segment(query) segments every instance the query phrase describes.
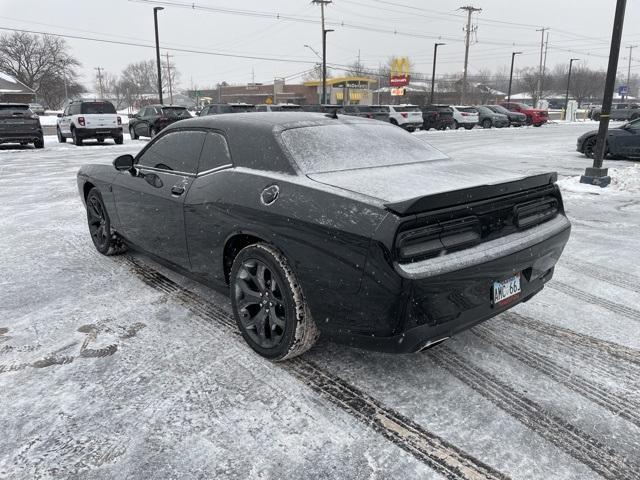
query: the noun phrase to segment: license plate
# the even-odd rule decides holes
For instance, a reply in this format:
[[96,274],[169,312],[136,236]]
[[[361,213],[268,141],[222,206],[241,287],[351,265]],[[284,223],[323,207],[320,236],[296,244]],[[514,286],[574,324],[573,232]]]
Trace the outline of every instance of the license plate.
[[98,129],[97,134],[110,134],[110,131],[108,130],[99,130]]
[[516,297],[521,291],[521,286],[520,282],[521,276],[519,274],[502,281],[493,282],[492,296],[493,304],[501,304],[508,303],[508,299],[516,299],[512,297]]

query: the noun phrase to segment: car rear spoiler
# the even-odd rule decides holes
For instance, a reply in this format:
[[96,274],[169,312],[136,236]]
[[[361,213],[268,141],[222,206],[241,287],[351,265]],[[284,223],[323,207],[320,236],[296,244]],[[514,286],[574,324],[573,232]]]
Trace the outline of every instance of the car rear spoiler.
[[481,185],[464,189],[445,192],[384,204],[387,209],[402,216],[432,210],[464,204],[519,192],[554,183],[557,181],[557,172],[549,172],[542,174],[525,177],[514,181],[492,184]]

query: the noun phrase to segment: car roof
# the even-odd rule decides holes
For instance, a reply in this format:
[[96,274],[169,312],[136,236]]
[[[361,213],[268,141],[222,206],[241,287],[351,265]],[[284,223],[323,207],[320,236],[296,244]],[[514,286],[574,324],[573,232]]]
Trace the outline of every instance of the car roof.
[[5,102],[0,102],[0,106],[20,107],[29,107],[29,104],[23,103]]

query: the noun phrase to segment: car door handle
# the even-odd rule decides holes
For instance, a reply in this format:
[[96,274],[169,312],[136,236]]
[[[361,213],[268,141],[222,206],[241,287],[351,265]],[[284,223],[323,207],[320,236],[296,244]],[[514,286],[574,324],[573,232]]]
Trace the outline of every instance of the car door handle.
[[180,186],[173,186],[171,189],[171,191],[172,195],[179,196],[183,194],[185,190],[184,187]]

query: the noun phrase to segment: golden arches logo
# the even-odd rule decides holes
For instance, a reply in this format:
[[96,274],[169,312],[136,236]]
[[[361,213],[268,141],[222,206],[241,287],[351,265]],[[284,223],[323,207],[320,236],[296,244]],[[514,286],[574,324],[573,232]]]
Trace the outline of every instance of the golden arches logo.
[[398,58],[394,58],[391,67],[391,76],[409,76],[410,70],[409,59],[406,57],[400,57]]

